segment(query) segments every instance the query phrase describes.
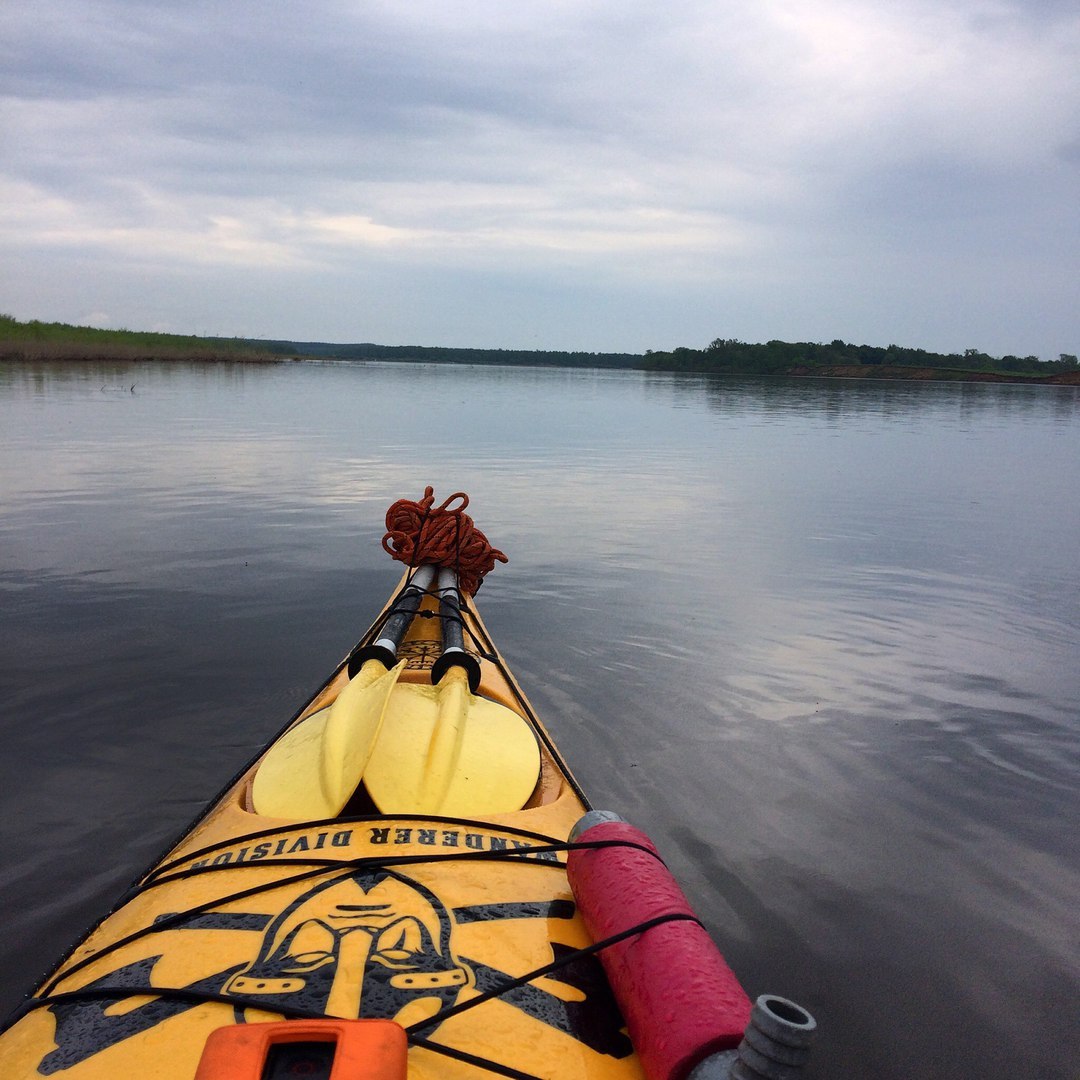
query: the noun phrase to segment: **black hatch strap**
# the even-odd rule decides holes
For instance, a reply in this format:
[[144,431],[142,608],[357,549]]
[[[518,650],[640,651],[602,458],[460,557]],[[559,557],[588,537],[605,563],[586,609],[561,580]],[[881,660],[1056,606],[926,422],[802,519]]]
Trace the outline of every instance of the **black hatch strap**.
[[437,1043],[419,1036],[408,1035],[409,1043],[418,1047],[432,1051],[487,1071],[516,1080],[544,1080],[534,1074],[528,1073],[452,1047]]
[[440,1024],[445,1020],[495,999],[531,982],[584,958],[592,956],[624,940],[643,933],[656,926],[671,922],[686,921],[702,925],[692,914],[673,912],[652,918],[586,947],[572,950],[551,963],[531,971],[522,976],[505,981],[495,988],[459,1004],[442,1010],[431,1017],[407,1026],[405,1030],[410,1043],[516,1080],[540,1080],[535,1076],[456,1049],[423,1037],[417,1033]]
[[594,955],[622,941],[645,932],[664,923],[683,921],[701,924],[697,917],[689,913],[672,912],[649,919],[591,945],[572,950],[550,963],[504,983],[467,1001],[439,1011],[431,1017],[411,1024],[405,1030],[412,1037],[413,1033],[441,1024],[445,1020],[512,991],[538,978],[543,977],[572,963]]

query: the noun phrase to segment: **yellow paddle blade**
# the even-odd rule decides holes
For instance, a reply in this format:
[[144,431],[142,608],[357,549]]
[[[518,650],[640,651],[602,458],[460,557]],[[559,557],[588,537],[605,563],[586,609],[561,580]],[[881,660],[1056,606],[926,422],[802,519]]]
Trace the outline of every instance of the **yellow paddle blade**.
[[365,772],[365,786],[379,810],[386,814],[411,813],[469,816],[520,810],[531,794],[539,776],[540,756],[536,738],[525,720],[507,707],[469,694],[466,672],[460,668],[451,668],[437,687],[400,683],[392,693],[383,727]]
[[288,731],[270,748],[257,770],[251,790],[255,812],[274,817],[310,819],[336,816],[343,808],[362,777],[379,734],[386,708],[405,661],[388,671],[377,660],[368,661],[328,707],[315,713]]

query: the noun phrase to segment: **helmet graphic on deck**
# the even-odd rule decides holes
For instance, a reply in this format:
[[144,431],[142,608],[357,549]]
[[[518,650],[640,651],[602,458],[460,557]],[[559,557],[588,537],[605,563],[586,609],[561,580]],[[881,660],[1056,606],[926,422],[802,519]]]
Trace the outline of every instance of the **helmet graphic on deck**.
[[407,1024],[433,1015],[473,981],[471,970],[454,955],[451,942],[453,922],[444,904],[428,888],[405,876],[382,868],[351,872],[322,883],[303,894],[266,927],[256,960],[226,981],[224,992],[272,1012],[276,1006],[288,1005],[333,1016],[394,1019]]

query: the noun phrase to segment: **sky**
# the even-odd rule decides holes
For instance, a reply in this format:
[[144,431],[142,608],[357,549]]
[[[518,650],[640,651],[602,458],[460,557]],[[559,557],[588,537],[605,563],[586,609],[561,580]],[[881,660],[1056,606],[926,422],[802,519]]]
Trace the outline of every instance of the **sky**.
[[0,311],[20,318],[182,333],[345,342],[638,352],[707,345],[712,339],[833,341],[1042,357],[1080,352],[1080,7],[1072,0],[418,0],[33,0],[0,0]]

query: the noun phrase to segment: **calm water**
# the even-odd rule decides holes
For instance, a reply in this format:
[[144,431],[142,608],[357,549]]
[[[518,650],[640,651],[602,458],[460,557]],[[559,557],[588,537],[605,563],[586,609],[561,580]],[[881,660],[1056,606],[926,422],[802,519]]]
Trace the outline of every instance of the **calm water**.
[[823,1029],[812,1077],[1074,1077],[1080,1072],[1078,786],[1080,762],[1080,392],[1076,388],[667,378],[617,372],[287,363],[279,366],[0,366],[0,690],[2,831],[0,1005],[6,1009],[283,722],[361,633],[397,578],[379,545],[385,508],[397,498],[467,489],[478,523],[512,560],[491,575],[479,597],[493,633],[597,805],[619,810],[654,835],[750,992],[779,991],[811,1008]]

